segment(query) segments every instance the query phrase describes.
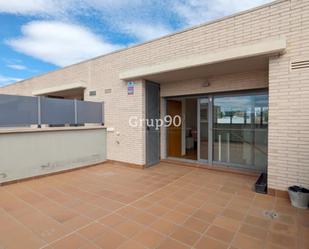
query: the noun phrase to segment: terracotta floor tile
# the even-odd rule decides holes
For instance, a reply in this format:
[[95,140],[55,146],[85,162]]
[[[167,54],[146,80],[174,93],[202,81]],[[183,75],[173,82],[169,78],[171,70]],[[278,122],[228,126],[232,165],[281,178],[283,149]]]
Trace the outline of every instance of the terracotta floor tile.
[[173,199],[166,198],[159,202],[159,204],[165,207],[170,209],[174,209],[176,206],[180,204],[180,202]]
[[105,233],[109,231],[108,228],[101,224],[97,223],[93,223],[85,227],[77,232],[86,238],[90,240],[92,240]]
[[297,220],[299,224],[305,227],[309,227],[309,214],[308,209],[300,209],[302,210],[298,210],[298,218]]
[[30,206],[26,205],[25,204],[24,202],[18,199],[14,198],[14,196],[10,195],[7,196],[7,198],[2,199],[1,206],[5,211],[15,217],[19,217],[23,215],[31,213],[36,212],[36,210]]
[[153,248],[157,247],[165,238],[163,235],[151,229],[147,228],[139,233],[137,235],[133,237],[133,241],[134,240],[139,243],[150,249]]
[[20,224],[11,217],[5,212],[3,210],[2,213],[0,208],[0,225],[1,223],[0,230],[0,234],[2,234],[10,232],[10,231],[15,229],[21,226]]
[[309,227],[300,226],[299,229],[299,243],[301,246],[301,248],[299,249],[305,249],[309,248]]
[[[228,244],[223,243],[209,237],[203,236],[194,247],[196,249],[228,249]],[[248,249],[250,248],[245,248]]]
[[214,220],[216,216],[213,214],[203,210],[200,209],[196,211],[193,215],[193,217],[194,217],[208,223],[212,223]]
[[44,213],[51,217],[60,223],[63,223],[71,219],[72,219],[78,215],[77,213],[73,212],[73,211],[66,208],[61,207],[57,207],[49,210],[46,212],[45,210]]
[[188,229],[182,226],[180,227],[169,236],[172,237],[172,238],[182,242],[190,246],[193,246],[198,239],[199,239],[201,235],[198,233]]
[[117,249],[147,249],[147,248],[140,244],[132,240],[129,240],[125,242]]
[[193,231],[201,233],[205,232],[205,231],[209,226],[209,224],[193,217],[190,217],[183,225],[187,228]]
[[221,241],[225,243],[230,243],[232,241],[234,234],[235,233],[231,231],[217,226],[212,225],[212,226],[209,227],[206,233],[206,235],[207,235]]
[[89,218],[84,216],[78,215],[79,216],[74,216],[74,217],[62,223],[64,226],[65,227],[71,231],[73,231],[79,229],[79,228],[87,225],[91,223],[93,220]]
[[157,217],[152,215],[145,212],[140,212],[139,214],[132,218],[133,221],[134,219],[134,221],[143,225],[149,225],[158,219]]
[[250,215],[257,217],[267,219],[267,217],[265,217],[265,211],[272,211],[272,209],[269,209],[259,208],[255,206],[251,206],[248,210],[247,215],[248,215],[252,216]]
[[78,205],[74,205],[74,211],[80,214],[88,217],[94,219],[98,219],[111,213],[111,211],[109,211],[100,207],[86,203],[79,203]]
[[51,244],[50,247],[52,247],[54,249],[75,249],[79,248],[88,244],[88,242],[78,235],[74,234],[72,234],[58,241]]
[[131,204],[131,206],[141,209],[145,209],[150,208],[153,204],[152,202],[146,201],[142,199],[143,200],[139,200]]
[[243,220],[245,216],[245,212],[240,212],[233,209],[226,209],[222,212],[222,216],[225,216],[238,221],[242,221]]
[[264,229],[269,227],[270,225],[270,220],[264,219],[266,218],[261,218],[254,216],[249,215],[245,218],[244,222],[251,225],[258,226]]
[[150,227],[155,230],[165,235],[169,235],[177,229],[178,225],[175,225],[177,224],[171,222],[164,219],[160,219],[152,223]]
[[129,220],[115,226],[114,229],[116,231],[117,231],[126,237],[130,238],[139,232],[143,229],[144,229],[144,226],[140,224],[130,220]]
[[241,222],[228,217],[222,216],[217,216],[213,222],[213,225],[215,225],[226,229],[232,231],[237,231],[240,226]]
[[195,198],[190,197],[188,198],[182,202],[192,206],[196,208],[200,208],[204,203],[204,200],[195,199]]
[[267,230],[254,226],[249,225],[247,224],[243,224],[240,229],[239,232],[248,236],[250,236],[257,239],[264,240],[267,236]]
[[56,239],[69,233],[69,230],[67,229],[51,218],[50,218],[39,213],[36,213],[32,214],[28,214],[21,217],[19,219],[23,224],[39,236],[39,237],[48,242],[50,242]]
[[35,249],[39,248],[45,245],[46,243],[38,236],[27,229],[19,225],[15,225],[12,229],[0,233],[0,248],[7,249],[21,249],[19,248]]
[[[196,249],[228,249],[253,249],[257,248],[270,249],[309,249],[309,212],[292,208],[288,200],[254,193],[251,189],[256,179],[252,177],[179,166],[163,163],[144,170],[139,170],[108,163],[105,164],[80,170],[6,186],[0,188],[0,247],[8,249],[35,248],[56,249],[52,246],[43,247],[50,242],[55,246],[69,248],[79,244],[78,249],[150,249],[188,249],[193,243]],[[280,216],[272,221],[265,216],[266,210],[275,210]],[[233,232],[238,231],[229,246]]]
[[188,216],[182,213],[174,211],[171,211],[162,216],[162,218],[163,218],[173,223],[178,224],[183,224],[186,220],[188,217]]
[[284,223],[289,225],[293,225],[297,223],[297,219],[296,217],[291,215],[281,214],[280,216],[279,214],[278,220],[279,222]]
[[161,217],[162,216],[171,210],[159,204],[154,204],[154,205],[148,208],[147,211],[148,212],[153,215]]
[[264,241],[258,240],[248,236],[241,234],[236,234],[236,235],[233,241],[232,245],[237,248],[240,249],[259,249],[263,248]]
[[[282,249],[285,248],[271,243],[270,242],[266,242],[266,244],[265,249]],[[297,249],[295,248],[290,248],[293,249]]]
[[[91,242],[86,243],[88,244],[83,245],[79,248],[77,249],[99,249],[99,247],[93,243]],[[48,248],[43,248],[46,249]]]
[[138,209],[134,207],[129,206],[125,206],[125,207],[119,209],[116,213],[117,214],[126,218],[132,218],[140,214],[141,210]]
[[113,227],[121,223],[126,221],[127,219],[121,216],[114,213],[109,215],[108,215],[98,220],[101,223],[107,226]]
[[295,248],[297,244],[297,241],[295,237],[290,236],[283,234],[272,232],[270,232],[267,240],[271,243],[282,247],[289,248]]
[[113,211],[124,206],[124,204],[117,201],[111,200],[112,199],[102,198],[97,198],[91,201],[91,203],[95,205],[97,205],[102,208],[105,209],[110,210],[108,211]]
[[174,208],[174,211],[176,211],[184,214],[189,216],[191,215],[195,212],[196,212],[197,209],[196,208],[186,204],[181,203],[183,204],[180,204]]
[[117,248],[124,243],[127,239],[116,231],[108,230],[110,231],[105,232],[103,235],[98,237],[94,242],[97,245],[102,249],[113,249]]
[[212,214],[216,215],[220,214],[223,210],[223,207],[217,205],[210,203],[212,204],[207,203],[207,204],[201,207],[201,210],[203,210]]
[[165,240],[164,240],[157,249],[189,249],[190,247],[180,243],[177,241],[169,238]]

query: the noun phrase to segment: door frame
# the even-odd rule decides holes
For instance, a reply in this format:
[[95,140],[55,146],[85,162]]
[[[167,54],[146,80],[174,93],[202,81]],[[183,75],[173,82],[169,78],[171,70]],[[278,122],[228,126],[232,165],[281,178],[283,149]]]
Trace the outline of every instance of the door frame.
[[[213,163],[212,157],[213,149],[213,145],[212,147],[213,141],[213,136],[212,132],[213,122],[213,113],[212,115],[213,109],[213,96],[211,95],[207,95],[203,96],[198,96],[197,99],[197,128],[198,132],[197,141],[198,146],[197,147],[197,162],[208,163],[206,164],[212,165]],[[208,100],[208,159],[201,159],[200,154],[200,148],[201,150],[200,144],[201,140],[200,121],[201,120],[200,113],[200,109],[201,99],[205,99],[207,98]]]
[[[224,92],[213,93],[197,94],[177,96],[170,96],[164,97],[164,108],[166,108],[166,104],[168,99],[186,99],[196,97],[197,99],[197,123],[198,135],[197,139],[198,144],[197,149],[198,149],[197,154],[197,160],[185,159],[181,158],[169,157],[168,156],[167,145],[165,149],[165,156],[167,159],[180,160],[178,161],[189,162],[198,164],[200,163],[210,165],[210,166],[219,165],[226,167],[235,167],[240,170],[242,169],[249,170],[242,165],[231,163],[222,162],[213,160],[213,129],[214,107],[213,109],[214,103],[214,97],[225,97],[241,96],[249,94],[261,95],[266,94],[269,96],[269,91],[266,87],[261,89],[252,89],[236,91]],[[204,98],[208,98],[208,142],[209,140],[208,147],[208,160],[204,160],[200,158],[200,99]],[[165,140],[166,146],[169,138],[165,136]],[[269,108],[269,102],[268,105]]]
[[[166,115],[170,115],[170,113],[168,111],[168,105],[169,101],[179,102],[180,104],[180,114],[176,114],[179,115],[180,115],[182,121],[183,117],[183,101],[181,100],[168,99],[167,101],[166,99]],[[179,157],[175,156],[168,156],[171,158],[180,158],[182,154],[182,145],[183,139],[182,141],[183,132],[182,128],[184,124],[183,125],[183,121],[180,128],[180,142],[179,147],[180,145],[179,152],[180,156]],[[170,131],[169,128],[171,127],[166,127],[166,131],[167,141],[171,142],[170,141],[169,138],[171,129]],[[167,143],[167,155],[171,154],[170,153],[170,147],[171,143]],[[178,127],[175,127],[176,131]],[[177,144],[176,146],[178,146]]]

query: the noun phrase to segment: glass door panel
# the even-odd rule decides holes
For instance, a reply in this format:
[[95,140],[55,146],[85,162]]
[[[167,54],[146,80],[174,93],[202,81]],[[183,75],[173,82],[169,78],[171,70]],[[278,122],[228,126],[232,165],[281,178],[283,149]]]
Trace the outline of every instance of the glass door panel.
[[199,159],[202,160],[208,160],[208,151],[209,145],[208,147],[209,141],[208,131],[209,125],[209,109],[208,105],[209,103],[208,98],[203,98],[199,100]]
[[262,171],[266,170],[267,162],[267,145],[268,111],[268,94],[247,94],[249,95],[230,96],[224,97],[218,96],[214,98],[213,138],[213,157],[214,161],[236,166]]

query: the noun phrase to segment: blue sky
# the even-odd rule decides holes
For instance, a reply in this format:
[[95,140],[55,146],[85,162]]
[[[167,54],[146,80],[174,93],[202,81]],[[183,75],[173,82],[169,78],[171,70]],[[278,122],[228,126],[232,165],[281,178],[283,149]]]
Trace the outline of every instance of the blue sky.
[[0,86],[5,85],[75,63],[97,56],[165,35],[182,29],[244,10],[266,3],[272,0],[134,0],[0,0]]

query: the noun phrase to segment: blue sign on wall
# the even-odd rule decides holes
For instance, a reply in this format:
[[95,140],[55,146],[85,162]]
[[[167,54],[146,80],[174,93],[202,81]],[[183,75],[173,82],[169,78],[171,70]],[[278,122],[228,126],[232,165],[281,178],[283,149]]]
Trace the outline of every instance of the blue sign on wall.
[[129,81],[127,84],[127,89],[128,95],[134,95],[134,82],[133,81]]

